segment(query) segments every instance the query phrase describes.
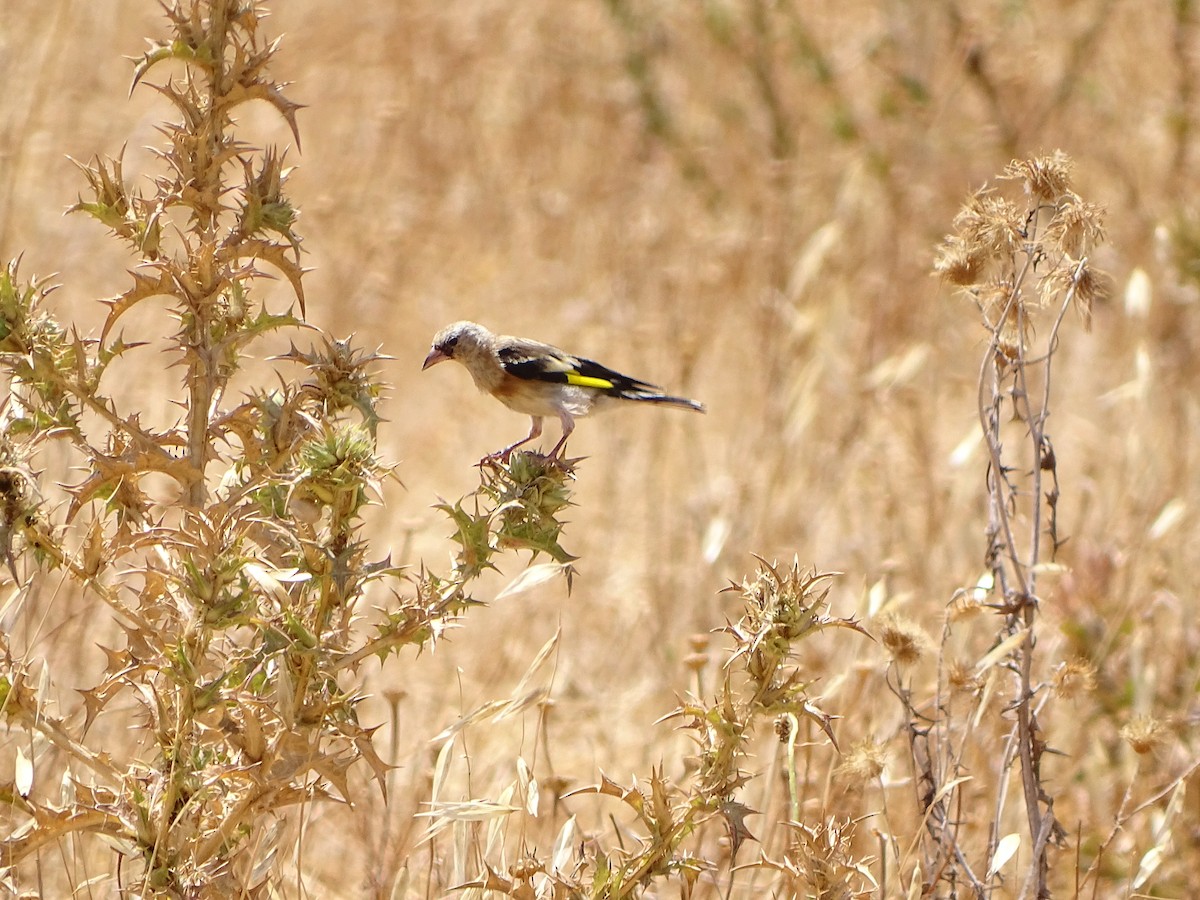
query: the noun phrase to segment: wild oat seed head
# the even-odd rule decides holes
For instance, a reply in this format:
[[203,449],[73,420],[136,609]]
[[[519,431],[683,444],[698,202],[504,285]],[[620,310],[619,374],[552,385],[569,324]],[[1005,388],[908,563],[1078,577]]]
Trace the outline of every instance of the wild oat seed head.
[[1121,729],[1121,736],[1138,755],[1144,755],[1160,747],[1167,741],[1167,730],[1166,723],[1149,715],[1141,715],[1134,718]]
[[1097,686],[1097,669],[1090,661],[1082,657],[1077,657],[1059,665],[1055,670],[1052,679],[1052,689],[1057,696],[1067,699],[1073,699],[1081,694],[1093,692]]
[[878,634],[880,641],[893,661],[900,666],[908,666],[916,664],[927,653],[933,651],[933,642],[923,629],[913,621],[895,614],[884,614],[878,621]]
[[1073,161],[1061,150],[1056,150],[1052,155],[1024,160],[1014,160],[1009,163],[1001,177],[1007,179],[1024,181],[1026,192],[1037,200],[1052,203],[1056,203],[1062,195],[1070,190]]

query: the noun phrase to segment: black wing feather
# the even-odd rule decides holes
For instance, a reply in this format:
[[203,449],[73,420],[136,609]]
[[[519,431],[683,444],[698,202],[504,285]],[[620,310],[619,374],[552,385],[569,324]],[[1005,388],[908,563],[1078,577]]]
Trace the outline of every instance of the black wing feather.
[[605,380],[613,386],[604,392],[616,395],[628,393],[654,392],[660,390],[656,386],[617,372],[589,359],[538,353],[532,355],[516,347],[506,347],[497,351],[500,361],[506,372],[518,378],[555,383],[567,383],[571,374]]

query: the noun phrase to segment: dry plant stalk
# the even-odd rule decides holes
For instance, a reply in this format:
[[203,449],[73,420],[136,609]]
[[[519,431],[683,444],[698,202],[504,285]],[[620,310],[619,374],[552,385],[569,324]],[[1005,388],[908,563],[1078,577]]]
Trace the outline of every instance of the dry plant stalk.
[[[1012,161],[1000,178],[1023,185],[1024,203],[1014,201],[995,188],[984,188],[968,200],[940,250],[934,270],[974,300],[989,338],[979,374],[979,417],[988,456],[987,574],[971,593],[972,600],[992,607],[1003,619],[992,655],[1013,675],[1014,693],[1010,706],[1015,718],[1002,764],[985,864],[972,869],[958,840],[959,826],[948,812],[955,807],[955,759],[939,774],[929,752],[916,752],[932,840],[925,862],[926,885],[963,876],[978,897],[988,896],[998,877],[1002,816],[1009,773],[1019,759],[1030,862],[1021,887],[1021,897],[1048,897],[1049,851],[1064,839],[1041,768],[1046,745],[1037,717],[1051,693],[1035,671],[1040,574],[1059,548],[1057,461],[1047,426],[1051,410],[1052,366],[1068,309],[1074,305],[1087,325],[1092,305],[1106,290],[1107,278],[1091,265],[1091,254],[1103,238],[1102,209],[1081,199],[1070,187],[1071,161],[1060,151],[1046,157]],[[913,727],[914,749],[927,747],[928,729]]]
[[[232,387],[247,351],[279,329],[313,329],[292,312],[271,312],[255,296],[265,265],[285,278],[303,315],[302,265],[282,154],[238,141],[233,114],[244,103],[257,99],[274,106],[299,141],[294,104],[267,72],[279,43],[262,38],[263,7],[243,0],[176,0],[164,4],[168,34],[136,61],[135,86],[171,60],[184,71],[152,87],[171,101],[179,120],[160,127],[167,140],[148,195],[127,186],[120,158],[82,166],[89,192],[74,208],[103,222],[139,258],[129,290],[111,300],[100,339],[86,339],[57,323],[43,308],[49,284],[21,281],[14,261],[0,275],[0,362],[10,387],[0,422],[0,539],[18,608],[55,570],[110,609],[125,645],[105,650],[108,664],[76,715],[59,715],[50,696],[55,672],[36,669],[8,634],[0,635],[0,718],[25,740],[16,778],[0,786],[8,809],[0,849],[0,883],[13,894],[89,871],[68,860],[104,847],[80,838],[98,834],[115,854],[110,877],[125,896],[276,896],[285,865],[299,865],[300,846],[286,812],[320,799],[349,800],[348,769],[365,761],[382,792],[387,769],[357,716],[356,669],[365,659],[432,643],[473,600],[464,589],[501,549],[547,552],[569,571],[555,516],[569,501],[570,468],[518,456],[509,467],[486,473],[471,513],[449,506],[462,548],[450,575],[405,574],[385,560],[370,561],[360,516],[392,471],[377,455],[377,356],[318,332],[307,350],[294,345],[276,361],[302,367],[305,374],[241,396]],[[184,379],[179,424],[157,431],[104,392],[108,365],[139,347],[116,333],[120,317],[139,304],[161,304],[179,325],[167,341]],[[66,443],[84,477],[50,495],[38,467],[48,445]],[[353,627],[374,584],[393,598],[368,636]],[[103,719],[109,731],[136,726],[144,739],[104,749],[89,738]],[[51,860],[64,860],[65,873],[49,877]]]
[[[593,795],[615,798],[633,818],[637,846],[624,848],[619,833],[611,836],[618,845],[606,846],[599,836],[580,842],[573,816],[562,826],[546,859],[524,845],[522,858],[509,866],[482,847],[468,846],[461,851],[466,866],[485,860],[481,875],[453,888],[486,890],[509,896],[626,898],[657,895],[663,879],[678,879],[681,896],[691,896],[701,876],[714,877],[724,864],[732,868],[744,843],[755,840],[745,819],[755,812],[738,799],[745,785],[759,776],[747,770],[753,743],[769,721],[786,749],[789,796],[788,839],[769,853],[764,847],[755,859],[737,867],[749,877],[760,876],[781,896],[866,896],[876,887],[864,861],[854,860],[852,842],[855,823],[831,820],[814,824],[798,822],[800,803],[795,751],[804,723],[809,723],[835,744],[831,716],[819,707],[794,657],[800,643],[831,627],[863,632],[855,620],[829,616],[827,583],[834,575],[762,562],[755,576],[729,588],[742,596],[742,618],[722,629],[734,639],[713,698],[689,697],[661,721],[679,720],[698,746],[696,765],[687,781],[676,786],[656,767],[646,781],[623,784],[604,775],[598,784],[566,793],[561,799]],[[524,814],[507,793],[498,801],[475,801],[470,807],[492,817]],[[462,803],[431,813],[431,832],[471,823],[457,821]],[[728,835],[728,849],[714,854],[714,823]]]

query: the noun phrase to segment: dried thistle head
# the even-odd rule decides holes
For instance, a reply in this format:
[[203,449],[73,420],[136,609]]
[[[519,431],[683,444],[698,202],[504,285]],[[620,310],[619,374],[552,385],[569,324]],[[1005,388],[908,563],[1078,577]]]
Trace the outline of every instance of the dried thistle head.
[[782,655],[787,653],[790,641],[801,637],[824,621],[828,588],[817,588],[817,582],[826,577],[802,570],[797,559],[790,569],[762,562],[755,578],[726,590],[740,590],[745,604],[745,614],[733,633],[744,636],[745,647],[773,648]]
[[887,753],[884,745],[870,738],[864,738],[853,745],[844,755],[834,774],[852,788],[857,789],[879,778],[883,773],[887,759]]
[[877,620],[877,636],[892,660],[900,667],[913,666],[934,649],[934,643],[928,635],[916,622],[894,613],[886,613]]
[[970,662],[959,659],[953,659],[948,664],[946,670],[947,685],[952,693],[973,695],[979,692],[983,685],[976,666]]
[[983,275],[985,264],[984,255],[979,245],[970,243],[960,235],[952,234],[946,236],[938,249],[933,272],[944,281],[960,287],[968,287],[979,283]]
[[1023,181],[1027,201],[1018,205],[993,188],[985,187],[968,198],[953,222],[953,232],[942,241],[935,258],[934,273],[960,288],[977,302],[987,328],[993,332],[999,356],[1015,361],[1028,344],[1031,312],[1067,292],[1087,322],[1094,302],[1107,294],[1107,279],[1082,264],[1104,238],[1104,208],[1085,201],[1070,189],[1071,160],[1059,150],[1052,155],[1010,162],[1000,179]]
[[984,611],[985,607],[983,601],[975,595],[974,591],[963,590],[956,593],[946,612],[947,622],[955,622],[975,616]]
[[764,859],[762,864],[779,872],[786,878],[789,890],[786,896],[811,896],[825,898],[850,898],[870,894],[863,867],[853,855],[855,822],[831,819],[815,826],[789,822],[791,837],[783,860]]
[[1104,240],[1104,207],[1084,201],[1073,192],[1065,192],[1056,205],[1055,211],[1046,230],[1046,239],[1064,255],[1078,260],[1087,255]]
[[1144,755],[1157,749],[1166,743],[1168,736],[1168,730],[1167,723],[1150,715],[1140,715],[1135,717],[1121,729],[1121,736],[1137,754]]
[[1068,699],[1074,699],[1082,694],[1094,691],[1097,685],[1097,670],[1094,664],[1082,657],[1076,657],[1057,666],[1052,676],[1052,689],[1057,696]]
[[1090,328],[1091,314],[1092,307],[1097,303],[1106,301],[1112,294],[1113,287],[1111,278],[1107,273],[1089,265],[1081,269],[1076,280],[1075,302],[1086,326]]
[[1069,297],[1082,317],[1086,327],[1090,328],[1091,312],[1095,304],[1106,300],[1111,295],[1112,285],[1109,275],[1082,261],[1077,262],[1066,257],[1062,263],[1049,272],[1040,283],[1041,301],[1045,304],[1055,304]]
[[827,615],[829,586],[823,583],[836,574],[805,570],[796,559],[787,567],[760,559],[760,566],[756,577],[731,586],[725,591],[741,593],[745,612],[738,622],[723,629],[735,637],[736,647],[730,661],[739,661],[751,677],[765,684],[773,682],[775,673],[793,651],[793,644],[823,629],[834,627],[863,631],[856,621]]
[[1056,204],[1062,196],[1070,191],[1073,162],[1060,148],[1050,155],[1023,160],[1014,160],[1009,163],[1000,177],[1004,179],[1023,181],[1026,192],[1036,201]]
[[971,196],[955,218],[953,225],[956,234],[963,242],[967,252],[981,255],[985,259],[1004,259],[1019,249],[1025,237],[1027,215],[1013,202],[985,187]]

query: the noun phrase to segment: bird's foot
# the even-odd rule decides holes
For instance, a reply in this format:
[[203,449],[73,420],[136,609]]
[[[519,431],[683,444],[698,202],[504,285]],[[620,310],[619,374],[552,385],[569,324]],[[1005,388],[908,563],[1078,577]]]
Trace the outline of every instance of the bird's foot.
[[526,457],[535,465],[553,467],[568,472],[572,472],[577,464],[587,457],[568,458],[562,452],[562,448],[558,448],[554,451],[548,454],[535,450],[511,448],[506,449],[489,454],[480,459],[475,467],[496,469],[511,468],[515,457],[519,455]]
[[[476,465],[481,468],[485,466],[497,467],[509,465],[514,453],[520,445],[514,445],[489,454],[480,459]],[[521,451],[533,455],[541,455],[530,451]]]

